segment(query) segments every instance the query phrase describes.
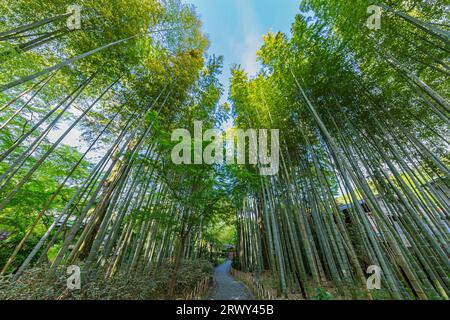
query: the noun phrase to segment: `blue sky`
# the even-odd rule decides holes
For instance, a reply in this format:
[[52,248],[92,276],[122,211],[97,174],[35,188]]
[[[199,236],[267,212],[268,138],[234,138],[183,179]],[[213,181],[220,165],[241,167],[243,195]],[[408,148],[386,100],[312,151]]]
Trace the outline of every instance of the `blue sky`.
[[250,75],[255,75],[259,68],[256,58],[256,53],[263,42],[262,36],[270,31],[276,32],[281,31],[289,34],[291,24],[293,23],[295,15],[299,12],[299,0],[184,0],[188,3],[191,3],[195,5],[203,23],[203,31],[208,34],[210,42],[209,54],[224,55],[224,68],[223,73],[220,79],[226,91],[222,98],[222,102],[226,102],[230,75],[230,67],[235,64],[240,64],[245,71]]

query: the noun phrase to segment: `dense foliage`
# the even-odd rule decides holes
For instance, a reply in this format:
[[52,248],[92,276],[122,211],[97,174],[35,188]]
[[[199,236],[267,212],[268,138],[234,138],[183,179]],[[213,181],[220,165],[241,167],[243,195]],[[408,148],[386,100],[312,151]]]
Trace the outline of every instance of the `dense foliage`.
[[[289,34],[268,32],[258,53],[261,71],[251,78],[238,66],[231,70],[229,105],[219,103],[224,90],[219,80],[224,58],[207,55],[208,42],[194,8],[178,0],[81,0],[81,28],[73,30],[67,26],[69,0],[13,0],[0,3],[0,228],[0,273],[3,277],[1,298],[36,298],[59,299],[100,298],[154,299],[180,297],[210,274],[211,265],[198,259],[219,262],[224,244],[237,246],[235,267],[274,287],[278,296],[312,299],[351,298],[448,299],[450,293],[449,180],[449,64],[450,40],[446,6],[439,1],[386,1],[377,5],[382,8],[381,29],[373,30],[365,26],[371,1],[303,0]],[[170,154],[178,141],[172,141],[173,130],[182,128],[191,134],[190,144],[205,147],[211,141],[196,141],[194,121],[202,121],[204,130],[221,127],[231,112],[235,125],[234,129],[280,129],[280,171],[274,176],[260,176],[261,163],[240,165],[205,164],[175,165]],[[64,287],[64,266],[79,264],[86,287],[80,292],[68,292]],[[367,267],[376,265],[382,269],[382,292],[366,288]]]

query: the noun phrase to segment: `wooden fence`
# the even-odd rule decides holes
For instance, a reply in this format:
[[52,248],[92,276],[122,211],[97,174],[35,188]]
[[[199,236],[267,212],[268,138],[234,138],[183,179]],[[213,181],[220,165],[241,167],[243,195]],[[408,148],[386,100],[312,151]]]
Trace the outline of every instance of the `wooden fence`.
[[232,276],[243,282],[251,291],[255,299],[262,300],[278,300],[277,295],[274,289],[270,288],[265,288],[263,284],[262,284],[250,273],[245,273],[232,268],[230,272]]

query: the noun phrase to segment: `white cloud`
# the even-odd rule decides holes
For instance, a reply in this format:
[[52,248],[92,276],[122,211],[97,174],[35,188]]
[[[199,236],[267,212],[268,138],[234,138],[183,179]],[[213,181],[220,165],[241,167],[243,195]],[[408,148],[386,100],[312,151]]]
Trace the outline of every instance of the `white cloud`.
[[245,71],[252,76],[256,75],[259,70],[259,64],[256,60],[256,52],[263,43],[262,36],[257,18],[253,10],[248,1],[239,0],[235,0],[235,5],[239,14],[241,29],[241,33],[243,37],[242,42],[235,44],[237,52],[240,52],[240,60],[239,62]]

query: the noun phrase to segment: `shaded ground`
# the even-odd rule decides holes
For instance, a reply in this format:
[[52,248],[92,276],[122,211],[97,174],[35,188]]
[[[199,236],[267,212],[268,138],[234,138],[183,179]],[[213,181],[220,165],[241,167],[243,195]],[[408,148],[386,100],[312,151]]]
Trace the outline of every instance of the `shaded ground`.
[[214,278],[215,286],[209,297],[210,300],[251,300],[254,298],[249,291],[244,285],[233,278],[229,273],[231,266],[231,261],[227,260],[225,263],[215,268],[214,274]]

